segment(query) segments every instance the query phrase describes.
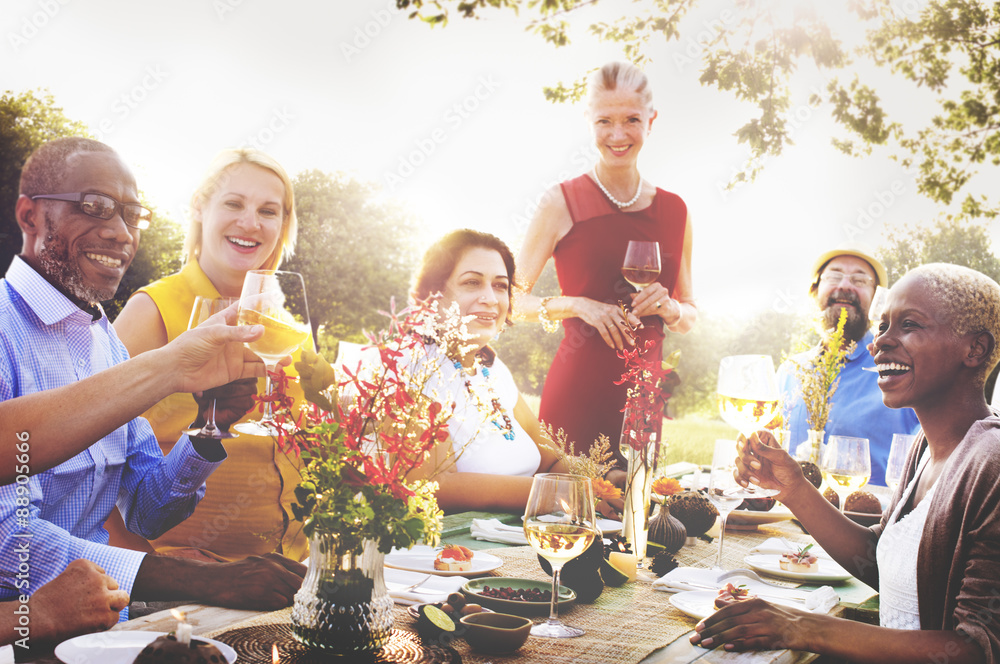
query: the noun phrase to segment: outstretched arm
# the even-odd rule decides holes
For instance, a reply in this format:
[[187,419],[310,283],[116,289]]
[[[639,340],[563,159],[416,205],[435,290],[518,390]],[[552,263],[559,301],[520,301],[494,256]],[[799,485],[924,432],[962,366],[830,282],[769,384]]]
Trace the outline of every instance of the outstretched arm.
[[0,401],[0,419],[14,436],[9,437],[14,463],[0,464],[0,483],[13,482],[19,474],[34,474],[48,469],[74,456],[122,425],[137,417],[163,398],[175,392],[194,392],[225,384],[239,378],[263,376],[264,366],[257,357],[241,344],[261,337],[264,327],[223,325],[224,317],[182,335],[166,346],[147,352],[81,381],[60,388]]

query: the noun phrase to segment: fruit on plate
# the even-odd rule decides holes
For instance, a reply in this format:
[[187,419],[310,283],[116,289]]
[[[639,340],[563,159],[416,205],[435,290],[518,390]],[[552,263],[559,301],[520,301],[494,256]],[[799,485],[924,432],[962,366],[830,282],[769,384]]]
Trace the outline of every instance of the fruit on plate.
[[473,552],[466,547],[457,545],[445,545],[442,550],[438,553],[433,563],[434,569],[444,571],[470,571],[472,567]]
[[454,635],[456,631],[456,620],[439,606],[434,604],[425,604],[418,607],[417,633],[424,640],[435,640],[446,634]]
[[[605,584],[601,570],[604,557],[604,545],[601,539],[597,538],[581,555],[567,562],[563,567],[560,574],[560,583],[572,589],[577,595],[577,601],[589,603],[597,599],[603,591]],[[551,565],[543,556],[538,556],[539,564],[546,573],[551,576]]]

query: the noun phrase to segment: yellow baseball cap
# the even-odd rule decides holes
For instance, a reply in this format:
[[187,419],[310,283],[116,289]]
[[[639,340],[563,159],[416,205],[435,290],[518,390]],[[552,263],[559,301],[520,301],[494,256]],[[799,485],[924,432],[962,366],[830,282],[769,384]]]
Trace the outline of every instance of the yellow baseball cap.
[[875,273],[877,286],[888,287],[888,277],[886,269],[882,263],[874,257],[868,249],[857,244],[847,244],[825,252],[818,256],[813,265],[810,292],[814,291],[818,286],[820,272],[829,261],[836,257],[845,255],[857,257],[867,262],[872,268]]

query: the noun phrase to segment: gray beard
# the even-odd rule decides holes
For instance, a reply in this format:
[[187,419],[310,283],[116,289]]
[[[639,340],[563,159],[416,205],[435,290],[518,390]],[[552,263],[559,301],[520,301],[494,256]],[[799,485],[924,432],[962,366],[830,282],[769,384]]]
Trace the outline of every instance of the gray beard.
[[[852,307],[849,311],[844,327],[844,338],[846,342],[860,342],[868,330],[869,326],[869,321],[866,315],[862,315],[858,309]],[[837,308],[830,306],[823,311],[823,318],[826,328],[832,331],[835,330],[839,322],[840,312]]]
[[68,248],[62,237],[53,232],[53,222],[46,213],[47,234],[43,245],[36,257],[47,279],[58,289],[72,299],[87,304],[91,304],[112,299],[115,294],[115,290],[99,288],[87,283],[78,262],[70,260]]

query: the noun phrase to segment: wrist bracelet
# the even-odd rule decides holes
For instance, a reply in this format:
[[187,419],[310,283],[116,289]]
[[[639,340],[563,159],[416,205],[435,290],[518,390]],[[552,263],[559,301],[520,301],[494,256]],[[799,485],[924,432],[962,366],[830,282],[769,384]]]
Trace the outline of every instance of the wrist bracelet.
[[546,304],[556,296],[549,296],[541,299],[538,308],[538,318],[544,330],[549,333],[554,333],[558,331],[559,327],[558,323],[552,321],[548,314]]

